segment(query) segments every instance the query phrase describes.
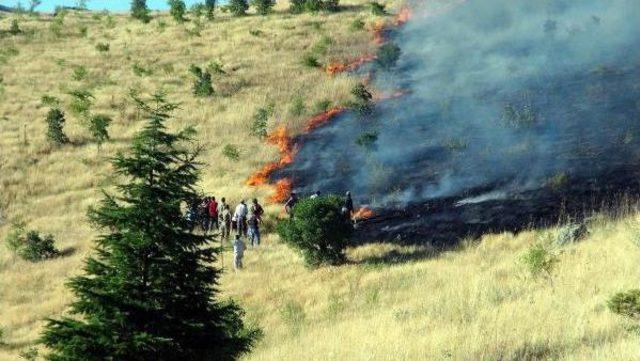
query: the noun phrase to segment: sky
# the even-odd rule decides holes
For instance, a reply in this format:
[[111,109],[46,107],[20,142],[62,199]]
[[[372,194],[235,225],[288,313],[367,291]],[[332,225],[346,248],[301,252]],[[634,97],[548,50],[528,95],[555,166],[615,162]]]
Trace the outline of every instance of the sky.
[[[92,10],[107,10],[120,12],[121,11],[129,11],[131,0],[89,0],[87,3],[88,8]],[[39,11],[48,12],[52,12],[56,6],[73,6],[77,3],[76,0],[42,0],[42,4],[36,9]],[[167,0],[147,0],[147,4],[150,9],[157,10],[161,10],[168,9]],[[29,4],[29,0],[0,0],[0,5],[12,7],[16,5],[20,1],[25,8],[28,8]],[[185,2],[188,7],[196,3],[202,3],[204,0],[186,0]]]

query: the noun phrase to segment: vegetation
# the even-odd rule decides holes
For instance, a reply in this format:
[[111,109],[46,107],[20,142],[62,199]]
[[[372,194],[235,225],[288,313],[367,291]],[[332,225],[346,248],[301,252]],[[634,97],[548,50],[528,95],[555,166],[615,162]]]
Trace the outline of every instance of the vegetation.
[[128,155],[119,154],[113,161],[114,171],[128,181],[118,186],[119,194],[107,194],[98,207],[89,211],[89,219],[103,232],[96,242],[97,254],[88,259],[84,268],[85,275],[74,277],[69,284],[77,299],[71,304],[71,317],[50,320],[44,332],[43,342],[52,352],[46,357],[51,360],[89,360],[93,359],[162,360],[191,359],[233,360],[250,349],[260,334],[259,330],[244,327],[241,310],[234,302],[222,302],[213,298],[220,271],[209,265],[216,260],[215,249],[208,245],[209,237],[192,234],[181,214],[180,206],[184,199],[193,199],[198,196],[193,187],[199,176],[195,161],[198,154],[190,149],[192,130],[168,134],[164,125],[178,105],[167,103],[162,95],[155,95],[148,101],[132,98],[147,119],[145,127],[136,137]]
[[56,257],[59,253],[55,246],[55,242],[52,235],[47,235],[43,237],[36,231],[26,231],[24,224],[18,224],[13,226],[12,230],[7,237],[6,242],[8,249],[13,253],[17,255],[26,261],[35,262]]
[[237,147],[237,146],[230,144],[226,144],[222,150],[222,154],[228,159],[232,161],[238,161],[240,158],[240,153]]
[[184,22],[186,19],[185,20],[186,9],[186,5],[184,1],[180,0],[168,0],[168,3],[170,7],[170,14],[174,19],[176,21],[180,23]]
[[378,16],[382,16],[387,15],[387,12],[385,8],[385,5],[380,3],[376,1],[372,1],[370,4],[371,12],[374,15]]
[[241,16],[245,15],[249,7],[248,1],[246,0],[229,0],[227,7],[231,13],[235,16]]
[[100,144],[109,139],[108,127],[112,120],[109,116],[100,114],[89,117],[91,118],[89,120],[88,128],[94,140]]
[[11,22],[11,24],[9,30],[9,34],[13,35],[17,35],[22,33],[22,31],[19,25],[19,23],[17,19],[13,19]]
[[216,5],[216,0],[205,0],[204,4],[206,9],[208,19],[210,19],[210,20],[214,18],[214,13]]
[[195,77],[193,88],[193,94],[199,97],[208,97],[214,95],[214,90],[212,84],[212,79],[211,75],[208,71],[204,71],[199,67],[191,64],[190,71]]
[[272,12],[272,10],[275,5],[275,0],[251,0],[251,5],[255,7],[257,13],[261,15],[266,15]]
[[58,108],[52,108],[49,112],[46,118],[46,121],[48,125],[47,137],[52,144],[58,145],[62,145],[70,142],[63,130],[64,125],[65,121],[64,113]]
[[110,49],[110,44],[108,43],[100,43],[96,44],[96,50],[100,52],[108,52]]
[[558,259],[543,243],[536,243],[529,248],[522,256],[522,260],[525,265],[532,276],[536,276],[543,275],[550,276],[553,269],[558,261]]
[[640,320],[640,289],[635,289],[625,292],[621,292],[616,294],[609,300],[607,305],[612,312],[628,317],[633,319]]
[[335,196],[326,196],[312,199],[304,199],[295,206],[292,218],[283,220],[278,225],[278,233],[282,240],[300,252],[306,264],[310,266],[318,266],[324,264],[333,265],[342,264],[345,260],[344,250],[353,231],[353,227],[348,217],[342,213],[342,199]]
[[398,45],[392,42],[389,42],[384,44],[378,49],[377,53],[377,57],[376,62],[384,69],[389,69],[393,68],[396,64],[401,54],[401,50]]
[[314,68],[316,68],[320,66],[318,59],[315,55],[311,53],[307,53],[306,55],[305,53],[302,59],[302,64],[307,67]]
[[378,132],[373,131],[371,132],[365,132],[360,135],[356,140],[356,144],[364,148],[369,149],[373,148],[378,139]]
[[355,101],[351,105],[355,110],[358,113],[362,116],[370,115],[373,111],[373,101],[372,103],[373,95],[369,91],[364,84],[360,83],[360,84],[355,85],[351,91],[351,94],[355,97]]
[[146,4],[146,0],[132,0],[131,9],[131,16],[136,19],[141,21],[144,23],[149,23],[151,20],[150,12]]
[[267,135],[267,125],[269,117],[273,114],[275,108],[271,105],[259,108],[253,116],[253,120],[251,124],[250,131],[251,135],[255,136],[259,138],[265,138]]

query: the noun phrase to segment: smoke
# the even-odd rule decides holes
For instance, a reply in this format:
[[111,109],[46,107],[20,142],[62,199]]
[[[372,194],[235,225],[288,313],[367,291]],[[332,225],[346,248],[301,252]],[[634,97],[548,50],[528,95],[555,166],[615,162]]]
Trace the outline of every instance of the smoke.
[[375,74],[373,87],[390,94],[402,89],[406,96],[379,102],[373,114],[366,117],[349,111],[329,124],[300,139],[302,145],[294,163],[277,173],[274,177],[291,177],[296,190],[302,193],[352,191],[359,202],[378,207],[395,207],[441,197],[489,196],[471,199],[476,202],[535,189],[564,187],[580,180],[607,182],[607,176],[620,169],[633,170],[640,162],[640,14],[640,0],[513,0],[471,0],[467,2],[437,1],[415,4],[413,19],[390,37],[402,48],[402,55],[394,70],[371,69]]

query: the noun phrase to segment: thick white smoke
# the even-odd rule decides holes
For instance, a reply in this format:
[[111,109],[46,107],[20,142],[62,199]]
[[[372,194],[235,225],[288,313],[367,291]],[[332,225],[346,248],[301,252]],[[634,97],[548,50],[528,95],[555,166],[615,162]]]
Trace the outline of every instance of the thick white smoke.
[[[403,54],[393,71],[376,70],[375,87],[388,93],[401,89],[409,92],[403,97],[378,103],[374,115],[365,117],[350,113],[306,137],[294,164],[277,175],[293,177],[296,189],[302,192],[340,192],[351,190],[361,202],[384,207],[427,200],[437,197],[473,194],[480,191],[498,191],[513,194],[529,189],[570,186],[571,182],[582,179],[600,179],[604,182],[613,170],[636,168],[640,158],[640,0],[514,0],[471,0],[466,2],[454,1],[415,2],[413,19],[390,38],[401,47]],[[377,134],[377,140],[368,146],[357,145],[357,139],[366,134]]]

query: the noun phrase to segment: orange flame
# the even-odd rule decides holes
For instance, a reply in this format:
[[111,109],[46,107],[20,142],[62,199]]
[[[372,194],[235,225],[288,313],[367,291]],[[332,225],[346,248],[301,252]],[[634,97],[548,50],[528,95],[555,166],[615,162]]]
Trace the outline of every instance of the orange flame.
[[353,218],[357,220],[361,220],[370,218],[375,215],[372,209],[365,207],[361,207],[363,208],[360,208],[354,213]]
[[385,35],[384,33],[386,29],[386,24],[384,20],[379,20],[373,24],[372,30],[374,38],[373,42],[377,45],[382,45],[385,41]]
[[401,89],[391,93],[380,93],[375,95],[374,98],[375,101],[381,101],[399,98],[402,97],[408,93],[408,91],[403,89]]
[[246,184],[250,186],[257,186],[264,185],[269,183],[269,176],[275,171],[293,162],[295,151],[292,139],[288,134],[286,127],[280,127],[273,133],[267,136],[266,140],[269,144],[273,144],[277,146],[280,152],[280,160],[277,162],[268,163],[261,169],[249,177]]
[[293,186],[292,180],[288,178],[284,178],[277,181],[275,185],[275,193],[266,199],[270,203],[283,203],[290,197]]
[[367,54],[352,60],[342,63],[337,62],[331,63],[327,66],[325,70],[326,70],[327,74],[332,75],[354,70],[366,63],[375,60],[377,56],[373,55]]
[[411,8],[404,6],[396,16],[394,24],[396,25],[394,26],[401,26],[405,24],[411,19],[412,15]]
[[310,119],[306,124],[304,128],[304,133],[309,133],[319,127],[328,122],[335,117],[347,109],[343,107],[339,106],[332,108],[325,112],[317,114]]

